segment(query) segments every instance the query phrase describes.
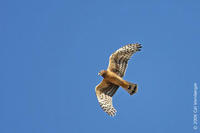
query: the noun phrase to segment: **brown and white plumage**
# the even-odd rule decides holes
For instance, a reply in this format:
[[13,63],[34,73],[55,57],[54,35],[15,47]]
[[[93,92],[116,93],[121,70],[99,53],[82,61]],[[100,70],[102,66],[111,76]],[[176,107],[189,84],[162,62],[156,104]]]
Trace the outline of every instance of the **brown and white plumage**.
[[121,77],[123,77],[125,73],[128,63],[128,61],[135,52],[140,51],[141,46],[142,48],[141,44],[135,43],[137,44],[129,44],[122,47],[112,54],[109,59],[109,65],[107,69],[113,72],[114,72]]
[[114,116],[116,112],[116,109],[113,107],[112,102],[112,97],[115,93],[119,87],[119,86],[112,84],[106,83],[106,82],[104,79],[98,86],[97,84],[96,91],[97,98],[102,109],[106,112],[111,116]]
[[135,44],[129,44],[122,47],[116,51],[110,56],[109,61],[109,65],[107,69],[100,72],[99,74],[104,78],[102,82],[96,86],[95,90],[96,92],[97,98],[101,107],[105,112],[111,116],[113,116],[116,114],[116,110],[113,106],[112,101],[112,97],[120,86],[123,88],[131,95],[137,92],[137,85],[126,81],[121,78],[124,76],[127,67],[128,61],[135,52],[140,51],[141,45],[137,43]]

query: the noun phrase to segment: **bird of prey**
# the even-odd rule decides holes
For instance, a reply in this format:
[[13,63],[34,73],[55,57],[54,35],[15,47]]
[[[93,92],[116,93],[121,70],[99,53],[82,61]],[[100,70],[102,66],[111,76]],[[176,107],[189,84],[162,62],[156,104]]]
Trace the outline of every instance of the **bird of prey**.
[[103,77],[103,78],[102,82],[97,85],[95,89],[96,95],[99,103],[101,107],[107,114],[111,116],[115,116],[116,114],[116,110],[113,106],[112,101],[112,97],[116,92],[120,86],[126,90],[130,95],[132,95],[136,93],[138,88],[137,89],[137,84],[132,83],[124,80],[122,78],[124,75],[127,67],[128,61],[131,57],[131,56],[142,48],[141,44],[135,43],[137,44],[129,44],[124,46],[120,48],[112,54],[111,55],[109,59],[109,64],[107,70],[102,70],[97,74],[99,75]]

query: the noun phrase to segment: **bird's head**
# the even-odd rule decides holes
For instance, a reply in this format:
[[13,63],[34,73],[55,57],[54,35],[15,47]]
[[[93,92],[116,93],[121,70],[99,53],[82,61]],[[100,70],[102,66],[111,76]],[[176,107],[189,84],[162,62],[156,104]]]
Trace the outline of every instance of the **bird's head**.
[[104,77],[107,71],[106,70],[102,70],[97,74],[99,75],[103,77]]

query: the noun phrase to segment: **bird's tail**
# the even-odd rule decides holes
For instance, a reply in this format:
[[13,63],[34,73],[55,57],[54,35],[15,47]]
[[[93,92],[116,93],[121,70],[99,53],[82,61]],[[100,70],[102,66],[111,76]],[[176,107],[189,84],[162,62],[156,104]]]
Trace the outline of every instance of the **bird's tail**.
[[127,90],[130,95],[132,95],[136,93],[138,89],[137,84],[134,84],[129,82],[129,86]]

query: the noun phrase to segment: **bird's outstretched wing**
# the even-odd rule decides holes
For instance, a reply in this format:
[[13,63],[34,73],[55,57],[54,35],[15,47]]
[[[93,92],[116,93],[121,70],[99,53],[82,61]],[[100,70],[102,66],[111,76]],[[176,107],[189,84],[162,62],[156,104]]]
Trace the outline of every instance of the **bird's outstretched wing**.
[[115,93],[119,87],[119,86],[109,83],[108,83],[104,80],[99,84],[97,85],[95,89],[97,98],[99,103],[101,107],[107,114],[111,116],[115,116],[116,114],[116,110],[113,106],[112,101],[112,97]]
[[109,63],[108,70],[113,72],[120,76],[121,77],[123,77],[125,73],[127,67],[128,61],[135,52],[140,51],[140,48],[142,48],[141,44],[135,43],[137,44],[129,44],[122,47],[116,51],[111,55],[109,59]]

